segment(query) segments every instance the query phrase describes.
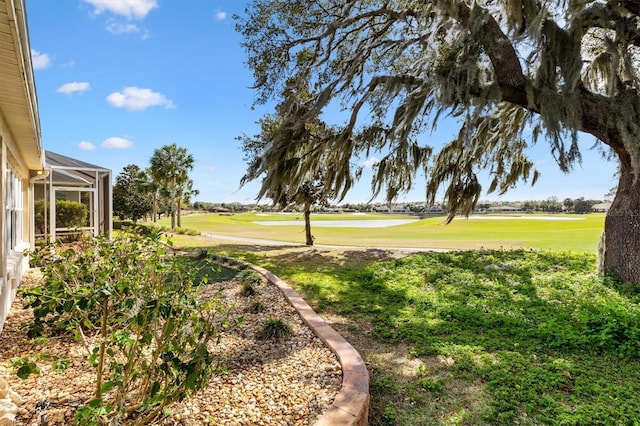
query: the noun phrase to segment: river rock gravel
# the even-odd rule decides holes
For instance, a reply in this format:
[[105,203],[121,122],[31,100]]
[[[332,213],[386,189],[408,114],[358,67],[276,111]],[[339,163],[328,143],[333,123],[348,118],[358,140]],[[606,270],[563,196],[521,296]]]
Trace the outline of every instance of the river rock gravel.
[[[209,284],[205,297],[220,296],[231,309],[231,324],[235,324],[235,319],[243,317],[242,323],[223,332],[218,343],[210,348],[219,358],[223,373],[214,375],[205,390],[180,403],[169,406],[166,417],[156,421],[155,425],[313,425],[317,418],[330,406],[340,389],[342,377],[341,367],[335,356],[301,320],[296,311],[288,303],[278,288],[266,282],[257,286],[256,296],[244,297],[239,295],[241,285],[237,281]],[[22,326],[33,316],[30,311],[22,308],[22,301],[19,295],[14,302],[0,339],[0,374],[6,377],[10,385],[25,401],[18,414],[17,424],[22,425],[55,425],[70,425],[76,407],[91,397],[95,380],[94,371],[87,363],[84,348],[79,342],[67,337],[58,337],[43,339],[28,339]],[[293,332],[289,337],[277,340],[259,339],[258,334],[264,321],[273,318],[280,318],[290,325]],[[36,362],[41,372],[23,380],[16,376],[17,360]],[[23,285],[35,285],[43,278],[35,269],[25,275]],[[262,312],[251,313],[248,306],[259,299],[265,308]],[[54,369],[63,364],[67,364],[65,369]]]

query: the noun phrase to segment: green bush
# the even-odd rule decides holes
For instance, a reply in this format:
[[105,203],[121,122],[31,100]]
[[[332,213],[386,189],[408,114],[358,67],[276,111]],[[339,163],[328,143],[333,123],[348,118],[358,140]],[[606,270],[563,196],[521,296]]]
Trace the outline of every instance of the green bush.
[[255,288],[252,282],[245,282],[247,281],[243,282],[242,287],[240,291],[240,295],[247,297],[253,296],[257,293],[256,292]]
[[258,285],[264,282],[264,277],[259,273],[251,269],[244,269],[238,273],[237,278],[246,283],[250,283],[256,285]]
[[113,229],[117,231],[123,231],[132,233],[144,236],[153,236],[162,231],[162,228],[149,224],[142,224],[134,222],[129,221],[125,221],[113,220]]
[[288,336],[293,332],[290,326],[280,318],[272,318],[263,322],[262,327],[257,335],[261,339],[278,339],[283,338]]
[[218,299],[199,300],[196,279],[198,271],[185,256],[169,256],[158,238],[127,234],[112,241],[102,237],[82,240],[73,248],[65,249],[54,243],[32,254],[46,277],[44,285],[24,291],[26,306],[33,309],[34,318],[28,329],[29,336],[75,332],[82,340],[91,356],[89,360],[96,370],[95,392],[92,400],[76,412],[76,424],[88,425],[109,424],[151,424],[170,403],[181,400],[205,386],[216,364],[207,346],[216,336],[215,316],[225,311]]
[[259,300],[254,300],[248,308],[248,312],[256,314],[264,311],[265,307],[263,302]]
[[134,222],[121,220],[113,220],[113,230],[127,230],[135,225]]
[[[55,204],[56,214],[56,227],[72,229],[80,227],[86,226],[88,221],[88,209],[86,205],[78,202],[62,200],[56,200]],[[34,203],[34,210],[35,230],[37,234],[45,234],[45,220],[48,225],[50,209],[48,210],[45,218],[45,208],[44,200],[39,200]]]

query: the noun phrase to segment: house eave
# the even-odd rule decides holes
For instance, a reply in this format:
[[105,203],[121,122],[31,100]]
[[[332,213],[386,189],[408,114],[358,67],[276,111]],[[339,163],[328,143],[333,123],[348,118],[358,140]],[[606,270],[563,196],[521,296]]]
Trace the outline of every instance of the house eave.
[[44,163],[44,152],[41,140],[41,132],[38,112],[37,99],[31,56],[24,0],[6,0],[0,3],[0,48],[4,51],[0,58],[0,107],[5,125],[4,135],[11,139],[16,149],[17,160],[30,170],[42,170]]

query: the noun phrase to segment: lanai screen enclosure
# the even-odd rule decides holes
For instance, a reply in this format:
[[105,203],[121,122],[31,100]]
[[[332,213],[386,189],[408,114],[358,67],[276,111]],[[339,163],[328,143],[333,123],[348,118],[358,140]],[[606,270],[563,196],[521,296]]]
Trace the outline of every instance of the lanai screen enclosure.
[[[87,233],[94,236],[101,235],[111,236],[112,230],[112,201],[111,170],[56,153],[45,151],[45,167],[43,171],[32,179],[34,186],[34,201],[44,200],[45,220],[43,224],[32,224],[32,229],[36,238],[43,237],[47,235],[53,240],[62,235],[73,233]],[[56,204],[58,200],[74,201],[86,205],[89,214],[83,226],[70,229],[56,223]],[[35,220],[34,214],[31,220]]]

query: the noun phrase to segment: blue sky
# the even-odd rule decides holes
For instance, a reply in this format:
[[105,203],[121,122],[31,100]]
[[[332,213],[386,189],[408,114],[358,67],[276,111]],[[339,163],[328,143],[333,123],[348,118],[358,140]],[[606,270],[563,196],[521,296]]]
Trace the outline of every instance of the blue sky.
[[[114,179],[128,163],[147,167],[154,149],[174,142],[194,155],[196,162],[191,176],[200,194],[198,201],[252,203],[257,193],[257,183],[239,189],[239,182],[246,168],[239,142],[234,139],[244,133],[252,135],[258,131],[255,122],[271,108],[267,106],[252,110],[253,97],[251,73],[245,65],[245,54],[231,16],[242,13],[248,2],[240,0],[55,0],[26,0],[44,149],[113,169]],[[522,185],[501,198],[492,194],[482,197],[487,200],[524,200],[572,197],[601,198],[615,183],[613,177],[615,164],[602,162],[597,153],[589,150],[594,138],[587,136],[582,139],[584,162],[571,175],[564,175],[559,171],[544,142],[540,142],[531,155],[542,175],[536,186]],[[364,202],[370,199],[370,185],[366,178],[346,197],[348,202]],[[426,138],[445,141],[457,131],[453,126],[441,125],[437,133]],[[418,180],[417,187],[403,198],[409,201],[421,201],[424,197],[422,181]]]

